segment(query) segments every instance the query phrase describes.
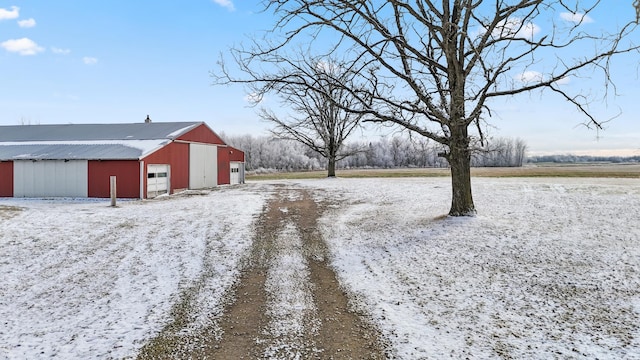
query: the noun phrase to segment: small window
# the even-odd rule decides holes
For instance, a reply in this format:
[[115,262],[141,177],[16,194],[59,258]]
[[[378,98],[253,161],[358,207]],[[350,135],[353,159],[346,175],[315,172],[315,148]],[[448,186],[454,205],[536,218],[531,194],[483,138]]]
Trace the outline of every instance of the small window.
[[148,178],[154,178],[156,177],[156,173],[148,173]]
[[167,177],[167,173],[165,172],[160,172],[162,173],[157,173],[157,177],[160,178],[165,178]]

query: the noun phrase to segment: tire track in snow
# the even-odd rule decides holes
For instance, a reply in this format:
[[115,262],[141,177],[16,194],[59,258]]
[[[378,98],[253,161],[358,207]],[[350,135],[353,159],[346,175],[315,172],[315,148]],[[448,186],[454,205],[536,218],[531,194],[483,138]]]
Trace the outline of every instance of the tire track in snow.
[[313,343],[305,343],[304,334],[308,332],[316,336],[319,323],[318,319],[309,319],[315,311],[315,307],[310,286],[308,264],[303,253],[303,245],[302,240],[294,224],[289,220],[279,234],[278,241],[274,246],[274,250],[267,276],[265,285],[269,298],[267,305],[270,321],[266,332],[272,339],[264,354],[265,358],[274,359],[291,359],[300,358],[307,354],[317,352]]
[[252,254],[247,260],[239,280],[230,296],[230,303],[219,322],[222,335],[209,334],[208,342],[187,357],[192,358],[237,359],[378,359],[385,358],[376,332],[350,309],[349,302],[327,262],[327,249],[317,228],[317,220],[324,208],[318,205],[306,190],[280,186],[275,197],[271,200],[258,221]]

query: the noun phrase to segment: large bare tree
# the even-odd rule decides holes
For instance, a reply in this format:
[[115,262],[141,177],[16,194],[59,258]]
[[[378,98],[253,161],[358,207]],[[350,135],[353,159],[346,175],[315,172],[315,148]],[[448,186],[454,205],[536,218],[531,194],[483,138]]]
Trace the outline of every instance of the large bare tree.
[[360,65],[359,82],[368,84],[368,91],[348,89],[359,102],[357,106],[346,110],[366,116],[369,121],[395,124],[440,143],[447,149],[440,154],[451,164],[452,200],[449,214],[453,216],[468,216],[476,213],[472,195],[470,168],[471,153],[475,145],[484,139],[484,122],[491,114],[491,99],[540,90],[545,90],[564,99],[584,115],[584,125],[601,129],[603,121],[589,111],[590,98],[582,93],[571,93],[571,88],[561,85],[572,77],[601,75],[603,90],[611,86],[610,61],[613,56],[638,50],[638,46],[627,40],[636,27],[635,18],[608,30],[588,25],[597,9],[607,6],[607,1],[591,0],[334,0],[264,0],[265,11],[275,14],[275,25],[265,38],[255,41],[251,47],[234,49],[235,60],[244,71],[265,60],[280,58],[286,59],[288,49],[304,46],[316,50],[321,49],[328,54],[347,54]]

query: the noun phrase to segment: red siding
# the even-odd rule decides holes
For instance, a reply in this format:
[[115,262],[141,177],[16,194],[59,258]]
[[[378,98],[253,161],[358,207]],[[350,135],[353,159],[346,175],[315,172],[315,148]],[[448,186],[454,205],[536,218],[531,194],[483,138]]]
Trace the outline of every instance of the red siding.
[[232,147],[227,146],[223,147],[218,147],[218,184],[230,184],[230,161],[239,162],[244,162],[244,152]]
[[[230,172],[229,161],[239,161],[244,162],[244,153],[239,150],[225,146],[221,138],[205,124],[201,124],[192,130],[178,138],[173,142],[153,153],[143,159],[145,163],[144,176],[146,180],[146,165],[153,164],[166,164],[170,165],[170,192],[173,193],[177,190],[189,188],[189,142],[217,145],[224,145],[218,147],[218,184],[230,184]],[[145,198],[146,196],[146,182],[145,180],[144,188]]]
[[178,140],[211,144],[224,144],[221,138],[214,132],[205,124],[201,124],[194,129],[176,139]]
[[[187,189],[189,185],[189,144],[184,143],[173,142],[143,159],[145,163],[144,175],[146,180],[147,172],[146,166],[150,164],[166,164],[170,165],[170,188],[171,186],[170,193],[174,193],[178,189]],[[146,196],[146,181],[144,186],[145,198]]]
[[0,197],[13,197],[13,161],[0,161]]
[[245,156],[244,152],[238,149],[232,147],[228,147],[229,151],[229,159],[230,161],[239,162],[245,162]]
[[140,198],[140,163],[136,160],[106,160],[102,161],[94,160],[88,162],[88,197],[106,198],[110,197],[110,176],[116,176],[117,190],[117,198]]
[[230,184],[230,166],[229,161],[230,151],[228,147],[218,147],[218,184],[221,185],[226,184]]

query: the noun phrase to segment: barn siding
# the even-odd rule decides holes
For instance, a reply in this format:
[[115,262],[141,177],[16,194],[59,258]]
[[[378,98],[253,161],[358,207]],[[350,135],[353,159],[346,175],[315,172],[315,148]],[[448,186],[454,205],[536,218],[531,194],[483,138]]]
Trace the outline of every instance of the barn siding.
[[238,162],[245,162],[245,156],[244,152],[238,149],[228,146],[229,152],[229,161]]
[[13,169],[13,161],[0,161],[0,197],[13,197],[14,192],[13,185],[13,176],[14,178]]
[[[154,164],[166,164],[170,165],[170,193],[174,193],[176,190],[183,189],[187,189],[189,186],[189,144],[185,143],[173,142],[169,144],[143,159],[145,164],[144,175],[145,180],[147,176],[147,165]],[[144,193],[146,198],[147,189],[146,181],[144,183]]]
[[88,197],[106,198],[110,197],[110,176],[116,176],[117,190],[117,198],[140,198],[140,179],[139,162],[136,160],[106,160],[102,161],[96,160],[88,163]]
[[224,145],[224,143],[220,137],[214,132],[205,124],[201,124],[194,129],[181,136],[176,139],[182,141],[203,143],[210,144],[220,145]]
[[229,160],[230,156],[230,152],[229,147],[218,147],[218,184],[222,185],[223,184],[230,184],[230,164]]

